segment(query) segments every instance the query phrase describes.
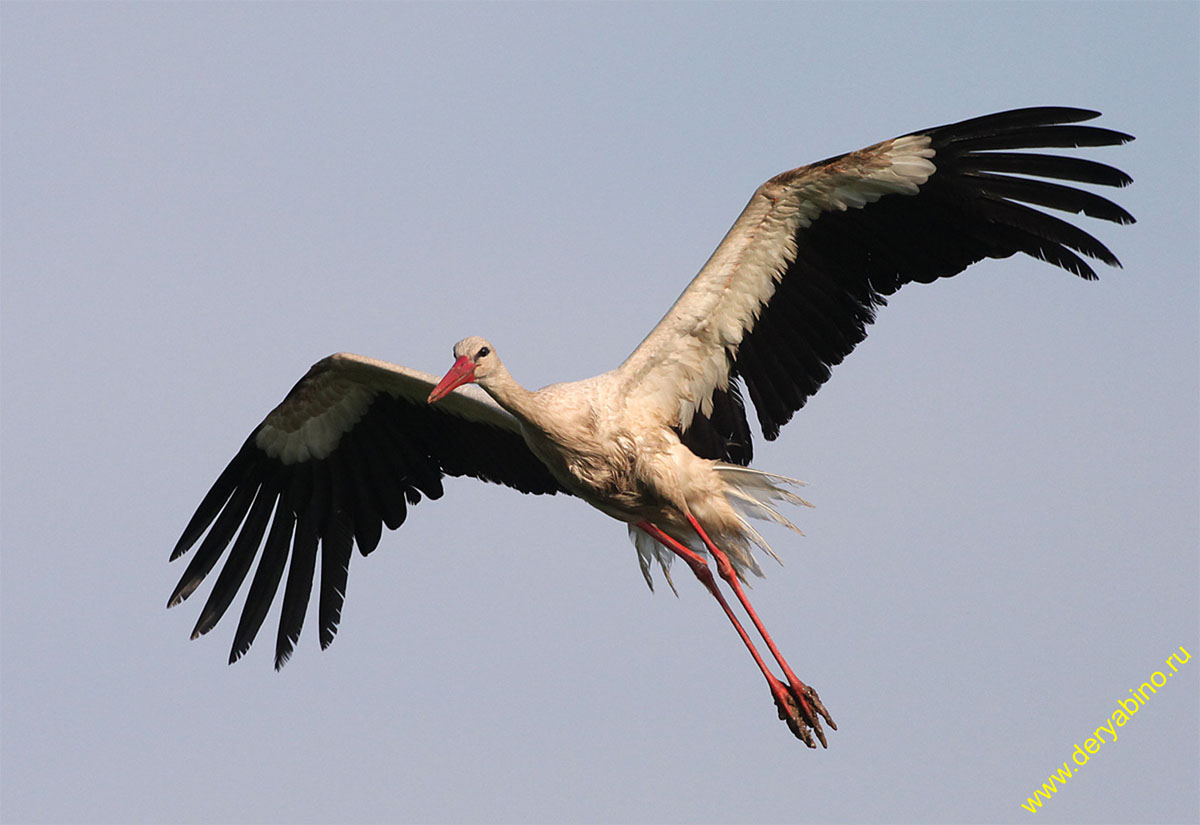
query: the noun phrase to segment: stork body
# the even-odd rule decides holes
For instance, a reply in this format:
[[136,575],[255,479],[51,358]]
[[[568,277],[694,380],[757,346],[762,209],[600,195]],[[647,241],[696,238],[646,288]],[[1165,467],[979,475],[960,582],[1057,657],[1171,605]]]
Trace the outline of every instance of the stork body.
[[[455,345],[456,366],[429,396],[434,403],[467,381],[477,382],[497,404],[514,417],[529,448],[562,487],[608,515],[635,527],[644,522],[654,523],[685,546],[697,541],[689,515],[724,547],[739,575],[761,572],[748,544],[756,542],[769,551],[761,537],[748,526],[743,510],[770,516],[791,527],[771,506],[771,499],[807,504],[788,488],[801,482],[722,461],[703,458],[684,445],[667,415],[655,408],[627,403],[627,376],[621,369],[580,381],[555,384],[529,392],[512,378],[498,357],[494,346],[481,337],[470,337]],[[666,570],[672,557],[647,549]]]
[[[229,660],[247,652],[288,569],[276,647],[277,668],[292,654],[320,560],[320,643],[329,645],[337,628],[353,546],[368,555],[422,497],[440,498],[443,475],[472,476],[527,492],[573,494],[628,526],[648,585],[655,560],[668,578],[671,559],[681,558],[720,603],[768,682],[780,716],[807,745],[826,744],[821,720],[836,728],[815,691],[795,677],[744,594],[741,583],[749,573],[762,575],[753,548],[775,554],[749,520],[762,519],[797,529],[776,507],[807,504],[796,492],[800,481],[749,468],[753,447],[741,391],[747,390],[768,441],[862,339],[884,297],[909,282],[952,276],[979,259],[1028,253],[1090,280],[1096,275],[1081,255],[1119,265],[1107,247],[1071,224],[1024,204],[1032,203],[1121,223],[1134,220],[1125,210],[1096,194],[1036,177],[1114,186],[1130,183],[1120,170],[1081,158],[1003,150],[1125,143],[1129,135],[1075,123],[1097,116],[1086,110],[1048,107],[1010,111],[919,132],[781,174],[761,186],[699,274],[654,329],[618,368],[593,378],[529,391],[512,378],[489,341],[473,336],[455,345],[455,363],[444,378],[361,356],[338,354],[319,361],[254,431],[201,503],[173,551],[173,560],[204,538],[168,603],[186,599],[231,548],[192,635],[208,632],[225,612],[258,558]],[[739,600],[785,677],[775,677],[715,582],[708,559]]]

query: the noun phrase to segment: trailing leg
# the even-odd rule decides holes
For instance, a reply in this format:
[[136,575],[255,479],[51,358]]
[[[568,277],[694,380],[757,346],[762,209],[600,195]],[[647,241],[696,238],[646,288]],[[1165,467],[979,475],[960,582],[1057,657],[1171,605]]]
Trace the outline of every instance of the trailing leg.
[[768,668],[748,635],[720,591],[705,559],[664,532],[651,522],[643,521],[635,525],[654,538],[686,562],[696,576],[718,602],[735,628],[768,683],[781,719],[785,720],[794,734],[812,748],[817,747],[812,735],[814,729],[823,746],[827,746],[817,718],[815,727],[807,721],[807,715],[798,706],[793,694],[794,689],[784,685]]
[[826,742],[820,719],[824,719],[834,731],[837,727],[815,690],[798,679],[780,652],[746,596],[743,587],[729,558],[711,539],[692,515],[687,513],[688,520],[708,549],[714,560],[718,573],[731,587],[782,670],[788,682],[794,701],[807,724],[812,727],[824,747]]

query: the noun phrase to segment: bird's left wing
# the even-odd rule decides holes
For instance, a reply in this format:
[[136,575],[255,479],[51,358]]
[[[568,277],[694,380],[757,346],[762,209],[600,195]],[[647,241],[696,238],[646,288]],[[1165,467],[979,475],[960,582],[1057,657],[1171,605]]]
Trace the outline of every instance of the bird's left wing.
[[1040,107],[999,113],[914,133],[777,175],[759,188],[704,267],[654,329],[615,372],[628,402],[655,413],[705,456],[746,463],[751,452],[737,385],[744,380],[766,438],[771,439],[864,336],[878,306],[904,284],[952,276],[985,257],[1002,258],[1022,251],[1091,280],[1097,276],[1079,254],[1118,266],[1116,257],[1096,239],[1071,224],[1025,204],[1035,204],[1121,223],[1134,222],[1127,212],[1099,195],[1038,177],[1122,187],[1131,179],[1117,169],[1083,158],[1007,151],[1012,149],[1117,145],[1133,138],[1117,131],[1075,124],[1099,113],[1062,107]]
[[233,543],[192,635],[207,633],[223,616],[258,555],[259,560],[232,645],[231,663],[247,651],[257,634],[288,566],[276,651],[276,668],[288,659],[300,632],[320,555],[319,622],[322,648],[331,643],[339,622],[350,558],[356,541],[363,556],[373,551],[380,539],[383,525],[395,530],[406,518],[408,505],[442,496],[442,475],[475,477],[530,493],[565,492],[526,445],[516,420],[476,386],[460,387],[435,406],[425,402],[438,376],[343,352],[318,361],[252,433],[206,495],[173,550],[171,560],[181,557],[204,536],[169,600],[170,607],[189,597]]

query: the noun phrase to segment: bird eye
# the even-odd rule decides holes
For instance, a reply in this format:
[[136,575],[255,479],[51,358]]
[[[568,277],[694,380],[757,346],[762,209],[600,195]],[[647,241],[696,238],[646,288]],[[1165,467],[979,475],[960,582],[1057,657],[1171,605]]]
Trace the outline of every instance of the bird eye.
[[482,358],[490,354],[490,349],[487,347],[483,347],[478,351],[476,355],[476,359]]

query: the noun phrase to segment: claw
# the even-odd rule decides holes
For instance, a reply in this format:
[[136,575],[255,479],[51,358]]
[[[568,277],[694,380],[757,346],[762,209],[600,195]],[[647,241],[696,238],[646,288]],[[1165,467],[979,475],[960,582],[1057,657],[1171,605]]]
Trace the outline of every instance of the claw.
[[792,733],[810,748],[815,748],[816,744],[813,738],[812,730],[803,717],[802,713],[793,696],[789,693],[782,693],[774,696],[780,720],[785,721]]
[[806,685],[799,695],[790,687],[785,691],[773,692],[780,719],[786,722],[793,734],[811,748],[815,748],[818,740],[823,748],[827,748],[827,741],[821,722],[822,717],[833,731],[838,728],[814,689]]
[[[809,715],[811,718],[811,709],[815,709],[820,716],[822,717],[832,730],[836,731],[838,729],[836,724],[820,699],[815,689],[810,686],[806,685],[804,689],[805,697],[808,701],[804,703],[810,707]],[[819,720],[814,720],[816,729],[820,732],[820,725]]]

